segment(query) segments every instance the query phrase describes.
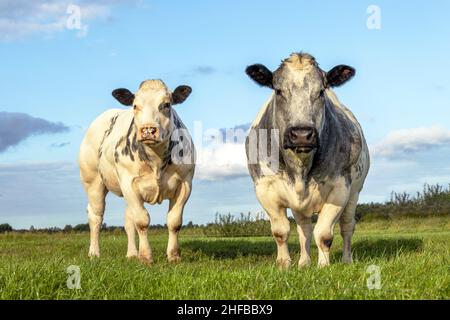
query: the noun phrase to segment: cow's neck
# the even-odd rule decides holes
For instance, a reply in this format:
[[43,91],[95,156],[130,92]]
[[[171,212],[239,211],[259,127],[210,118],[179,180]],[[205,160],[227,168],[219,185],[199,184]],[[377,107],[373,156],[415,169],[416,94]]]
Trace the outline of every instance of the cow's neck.
[[142,145],[139,149],[139,153],[140,159],[144,161],[146,165],[150,167],[157,179],[159,179],[163,170],[167,164],[168,159],[167,155],[169,147],[169,143],[170,142],[166,141],[156,146],[149,146],[142,143]]
[[296,189],[303,189],[304,185],[308,183],[310,174],[314,159],[314,155],[305,156],[296,154],[291,150],[286,150],[280,147],[280,155],[282,158],[285,166],[285,170],[292,183],[296,186]]

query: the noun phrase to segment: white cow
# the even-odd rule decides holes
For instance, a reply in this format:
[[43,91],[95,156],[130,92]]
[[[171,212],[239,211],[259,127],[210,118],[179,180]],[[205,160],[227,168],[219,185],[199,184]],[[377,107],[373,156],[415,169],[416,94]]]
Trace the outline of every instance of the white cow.
[[[169,234],[167,253],[169,262],[176,262],[180,260],[180,252],[178,242],[178,234],[182,225],[182,216],[184,207],[190,195],[195,166],[194,162],[195,152],[191,137],[172,106],[184,102],[191,92],[191,88],[187,86],[180,86],[172,93],[161,80],[148,80],[141,83],[136,95],[125,89],[113,90],[113,95],[121,104],[132,107],[126,110],[118,109],[108,110],[98,117],[90,126],[81,145],[79,159],[81,179],[88,197],[88,205],[87,210],[91,234],[89,256],[99,257],[99,234],[103,219],[106,195],[110,191],[126,200],[127,206],[125,214],[125,228],[128,238],[127,258],[139,256],[140,261],[150,264],[153,260],[151,250],[147,237],[150,217],[143,203],[160,204],[165,198],[170,201],[167,223]],[[139,252],[135,247],[135,231],[139,235]]]

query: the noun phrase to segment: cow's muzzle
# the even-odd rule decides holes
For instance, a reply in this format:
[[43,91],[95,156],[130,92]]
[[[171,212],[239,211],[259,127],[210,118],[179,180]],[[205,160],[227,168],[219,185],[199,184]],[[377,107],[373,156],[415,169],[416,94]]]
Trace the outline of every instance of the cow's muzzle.
[[285,131],[284,140],[284,149],[290,149],[297,153],[308,153],[312,151],[318,147],[318,132],[316,128],[307,126],[297,126],[295,127],[290,127]]
[[140,128],[139,133],[140,131],[140,138],[141,142],[152,144],[154,144],[160,142],[161,137],[160,136],[160,129],[156,127],[146,126]]

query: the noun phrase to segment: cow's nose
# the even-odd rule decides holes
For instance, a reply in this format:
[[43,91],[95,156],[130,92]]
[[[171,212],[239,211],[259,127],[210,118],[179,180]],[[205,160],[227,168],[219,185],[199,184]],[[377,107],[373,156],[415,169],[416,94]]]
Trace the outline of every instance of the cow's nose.
[[295,127],[291,127],[287,130],[286,135],[287,141],[291,147],[295,147],[300,146],[311,147],[315,147],[317,143],[317,130],[313,127],[304,127],[299,126]]
[[149,126],[145,126],[141,128],[141,134],[142,140],[158,140],[160,136],[160,131],[157,127]]

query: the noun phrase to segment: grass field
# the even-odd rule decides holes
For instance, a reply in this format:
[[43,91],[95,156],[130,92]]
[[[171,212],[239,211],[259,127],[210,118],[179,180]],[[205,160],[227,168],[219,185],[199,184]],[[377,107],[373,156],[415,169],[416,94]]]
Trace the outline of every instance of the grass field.
[[[12,233],[0,236],[0,299],[450,299],[450,219],[445,217],[435,217],[359,223],[353,240],[354,265],[339,264],[342,242],[337,229],[332,249],[332,266],[320,269],[314,266],[299,270],[296,264],[299,257],[298,238],[293,230],[290,239],[290,249],[294,264],[289,271],[279,271],[275,266],[275,242],[269,237],[214,238],[190,234],[188,229],[180,235],[183,262],[176,265],[167,264],[165,257],[166,235],[161,232],[153,232],[149,235],[156,263],[149,267],[126,259],[126,238],[124,234],[102,234],[101,241],[102,258],[92,261],[87,258],[89,237],[87,233],[62,234],[49,234]],[[366,272],[369,265],[378,265],[381,271],[381,290],[368,290],[366,283],[370,274]],[[67,267],[75,264],[81,269],[81,289],[67,289]],[[314,243],[312,252],[314,261],[318,258]]]

